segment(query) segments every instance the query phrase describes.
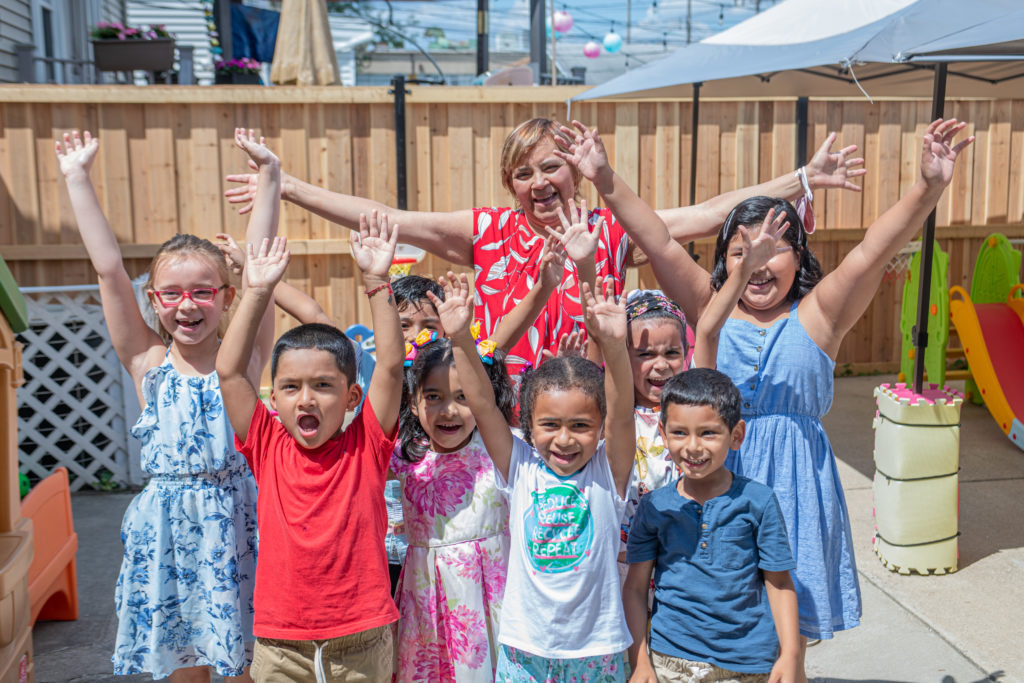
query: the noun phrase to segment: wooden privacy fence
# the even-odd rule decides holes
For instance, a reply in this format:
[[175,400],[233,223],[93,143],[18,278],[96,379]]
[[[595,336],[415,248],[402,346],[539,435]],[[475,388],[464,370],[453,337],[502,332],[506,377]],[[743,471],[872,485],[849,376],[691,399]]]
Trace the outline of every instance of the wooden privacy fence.
[[[222,197],[225,173],[245,171],[245,155],[233,146],[232,131],[236,124],[259,129],[290,174],[335,191],[366,196],[394,206],[397,194],[393,100],[386,88],[218,88],[95,86],[0,86],[0,250],[23,287],[93,283],[53,151],[53,140],[62,130],[89,129],[100,137],[101,151],[92,173],[100,199],[123,248],[132,276],[143,272],[157,245],[177,232],[244,234],[245,222]],[[409,209],[441,211],[511,203],[501,184],[498,163],[503,140],[514,125],[535,115],[566,119],[566,102],[579,88],[411,88],[407,98],[406,142]],[[827,272],[859,241],[865,228],[917,180],[921,135],[930,113],[927,101],[810,101],[807,148],[813,151],[832,129],[839,132],[841,145],[858,144],[869,168],[861,193],[831,191],[815,199],[819,228],[811,242]],[[951,101],[946,114],[968,121],[978,141],[969,149],[938,209],[938,238],[951,257],[950,283],[969,284],[977,248],[990,231],[1024,237],[1024,100]],[[689,203],[691,110],[689,101],[575,103],[571,115],[600,129],[616,169],[652,206],[671,207]],[[700,108],[696,202],[794,169],[797,131],[795,100],[706,100]],[[293,258],[287,279],[314,296],[342,326],[370,317],[348,251],[347,230],[286,204],[279,231],[292,240]],[[837,361],[855,367],[894,367],[899,348],[898,321],[901,287],[886,285],[842,347]],[[437,276],[450,266],[430,256],[413,271]],[[710,263],[710,245],[697,243],[705,267]],[[649,272],[641,268],[640,283],[653,286]],[[598,199],[588,184],[582,191],[590,203]],[[295,323],[282,314],[278,324],[281,330]]]

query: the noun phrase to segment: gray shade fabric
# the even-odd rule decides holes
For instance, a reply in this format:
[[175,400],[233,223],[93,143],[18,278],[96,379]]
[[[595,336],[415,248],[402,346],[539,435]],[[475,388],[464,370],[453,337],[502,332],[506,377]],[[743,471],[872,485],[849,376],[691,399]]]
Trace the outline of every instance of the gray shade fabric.
[[787,0],[725,32],[679,50],[578,95],[573,100],[622,97],[639,98],[690,97],[692,83],[703,82],[703,96],[771,97],[788,96],[858,96],[854,77],[870,96],[930,96],[933,73],[919,64],[940,61],[950,61],[949,94],[957,96],[992,97],[1024,97],[1024,65],[1007,59],[1024,56],[1024,8],[1019,0],[974,0],[967,5],[961,0],[832,0]]

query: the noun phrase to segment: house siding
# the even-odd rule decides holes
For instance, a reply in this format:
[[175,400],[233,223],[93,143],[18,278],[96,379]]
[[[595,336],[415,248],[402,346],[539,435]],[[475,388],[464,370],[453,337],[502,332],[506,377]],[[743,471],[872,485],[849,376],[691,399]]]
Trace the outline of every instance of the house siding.
[[17,82],[17,62],[15,50],[15,45],[19,43],[32,43],[31,20],[31,10],[29,0],[0,0],[0,82]]

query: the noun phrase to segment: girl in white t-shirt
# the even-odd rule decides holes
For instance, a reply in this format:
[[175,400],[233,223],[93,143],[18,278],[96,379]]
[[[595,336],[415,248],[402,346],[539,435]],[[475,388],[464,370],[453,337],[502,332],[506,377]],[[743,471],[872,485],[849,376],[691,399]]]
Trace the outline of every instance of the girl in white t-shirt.
[[515,437],[498,407],[472,337],[473,298],[465,276],[447,275],[445,301],[434,301],[444,327],[451,337],[457,370],[480,433],[497,470],[510,504],[511,543],[506,593],[518,598],[503,605],[496,681],[563,680],[626,682],[623,652],[631,643],[621,603],[617,569],[618,531],[625,505],[635,449],[632,378],[625,344],[626,328],[625,309],[608,292],[595,294],[586,282],[581,286],[586,330],[603,354],[606,371],[581,357],[552,358],[525,376],[520,393],[522,440]]

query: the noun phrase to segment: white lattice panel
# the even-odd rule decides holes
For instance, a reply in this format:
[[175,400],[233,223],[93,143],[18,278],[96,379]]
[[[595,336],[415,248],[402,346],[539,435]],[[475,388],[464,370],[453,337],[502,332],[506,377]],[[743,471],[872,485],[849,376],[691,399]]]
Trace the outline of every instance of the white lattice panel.
[[131,471],[128,426],[125,414],[125,389],[130,402],[136,401],[132,387],[124,385],[124,374],[112,346],[95,286],[78,290],[26,291],[30,328],[18,336],[24,345],[23,362],[25,385],[18,390],[19,468],[34,481],[62,465],[69,469],[72,491],[106,478],[121,483],[138,483],[137,474]]

